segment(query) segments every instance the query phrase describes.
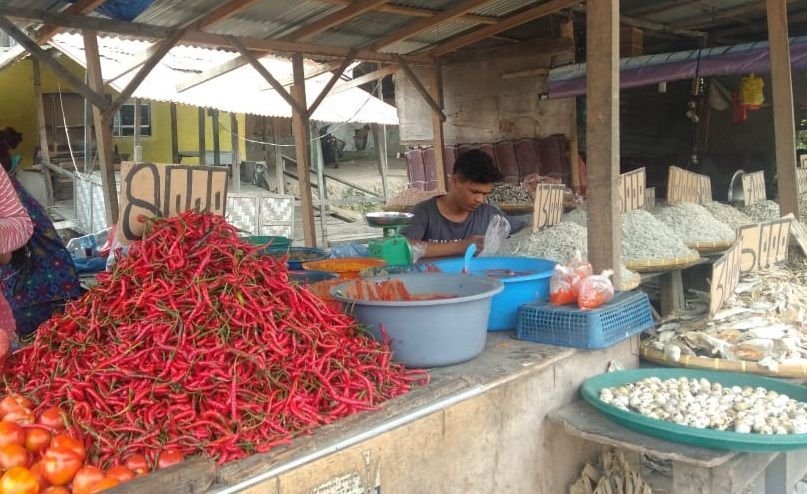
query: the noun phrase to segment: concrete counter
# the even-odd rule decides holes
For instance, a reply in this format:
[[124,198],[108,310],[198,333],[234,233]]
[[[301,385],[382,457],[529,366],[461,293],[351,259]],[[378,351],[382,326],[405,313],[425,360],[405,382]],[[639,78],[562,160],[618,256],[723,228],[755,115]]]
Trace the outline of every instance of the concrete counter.
[[564,434],[558,427],[544,420],[548,413],[577,399],[579,386],[586,378],[605,371],[612,360],[628,368],[638,367],[638,339],[632,338],[606,350],[586,351],[524,342],[513,339],[511,333],[489,333],[486,351],[475,359],[464,364],[433,370],[431,384],[388,402],[379,411],[363,413],[318,429],[310,436],[297,438],[291,446],[224,466],[219,472],[211,493],[289,494],[294,493],[457,493],[565,493],[585,462],[598,453],[597,448]]

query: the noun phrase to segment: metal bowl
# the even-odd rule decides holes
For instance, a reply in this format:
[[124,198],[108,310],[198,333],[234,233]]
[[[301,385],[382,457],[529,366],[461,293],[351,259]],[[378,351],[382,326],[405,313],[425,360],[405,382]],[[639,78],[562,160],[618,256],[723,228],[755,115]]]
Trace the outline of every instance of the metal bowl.
[[365,217],[368,225],[377,227],[392,226],[399,226],[408,225],[412,222],[414,215],[410,213],[396,212],[372,212],[366,214]]

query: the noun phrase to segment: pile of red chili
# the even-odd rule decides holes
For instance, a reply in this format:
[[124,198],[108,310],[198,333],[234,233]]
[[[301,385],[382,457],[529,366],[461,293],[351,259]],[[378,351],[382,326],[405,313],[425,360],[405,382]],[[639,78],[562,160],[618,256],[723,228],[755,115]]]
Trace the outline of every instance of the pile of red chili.
[[143,241],[133,243],[127,256],[120,259],[111,273],[99,274],[99,284],[38,329],[35,341],[12,356],[6,369],[7,391],[30,395],[42,410],[55,405],[69,412],[74,433],[85,438],[89,456],[103,465],[140,452],[153,459],[159,451],[176,448],[186,455],[202,452],[214,456],[221,463],[267,450],[317,426],[371,408],[428,380],[426,372],[407,370],[392,361],[389,347],[368,337],[351,318],[329,308],[313,294],[290,283],[283,259],[259,255],[259,249],[238,239],[235,229],[218,216],[189,212],[173,218],[152,220]]

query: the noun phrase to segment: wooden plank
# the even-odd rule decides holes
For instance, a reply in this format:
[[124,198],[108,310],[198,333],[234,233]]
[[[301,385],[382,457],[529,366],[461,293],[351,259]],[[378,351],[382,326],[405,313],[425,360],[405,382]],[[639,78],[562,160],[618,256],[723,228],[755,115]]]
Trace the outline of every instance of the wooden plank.
[[546,16],[563,9],[571,7],[579,3],[579,0],[551,0],[506,18],[502,21],[473,30],[467,34],[457,36],[446,42],[439,44],[428,51],[434,57],[438,57],[457,50],[481,40],[498,34],[524,24]]
[[314,222],[311,185],[309,172],[311,160],[309,141],[310,141],[310,129],[309,120],[305,111],[299,111],[306,106],[306,97],[303,58],[302,54],[295,54],[292,58],[293,67],[295,79],[295,83],[292,87],[292,96],[297,103],[293,108],[292,126],[294,135],[297,164],[297,174],[299,182],[299,192],[302,213],[304,240],[306,247],[316,247],[316,231]]
[[[374,9],[375,11],[392,13],[397,14],[414,17],[431,17],[440,11],[429,8],[423,8],[386,3],[379,6]],[[472,14],[465,14],[459,17],[465,21],[480,24],[494,24],[501,19],[491,16]],[[353,0],[323,0],[331,3],[345,5],[351,4]]]
[[766,200],[766,193],[764,171],[761,171],[742,175],[743,196],[745,205],[751,205],[761,201]]
[[[445,120],[445,116],[442,112],[438,113],[434,111],[432,113],[432,123],[433,135],[432,144],[435,151],[435,172],[437,180],[437,189],[442,192],[447,192],[447,176],[453,172],[445,169],[445,159],[444,148],[445,144],[443,123]],[[431,72],[429,95],[441,110],[444,106],[442,71],[442,64],[437,60]]]
[[[577,98],[570,98],[569,126],[569,158],[571,187],[574,192],[579,193],[581,186],[579,162],[578,110]],[[570,18],[569,20],[560,22],[560,37],[567,40],[571,43],[571,53],[576,53],[574,33],[574,21]],[[527,72],[536,71],[547,71],[545,75],[548,75],[548,69],[545,68],[529,69]],[[504,74],[502,79],[506,79],[509,74]],[[540,73],[535,75],[544,76]]]
[[392,64],[382,68],[351,80],[351,81],[341,83],[336,85],[330,93],[334,95],[354,87],[360,86],[373,81],[383,78],[396,72],[400,67],[396,64]]
[[134,494],[146,492],[180,494],[196,494],[208,491],[215,479],[216,467],[214,460],[208,457],[195,456],[180,463],[131,480],[108,490],[108,494]]
[[198,135],[199,157],[199,165],[206,165],[206,110],[200,107],[197,111],[198,125]]
[[374,42],[370,46],[372,49],[377,51],[409,38],[432,27],[444,22],[457,18],[465,14],[478,7],[490,2],[492,0],[464,0],[455,6],[426,18],[422,18],[406,25],[401,28]]
[[741,242],[736,242],[720,259],[713,264],[710,288],[710,297],[709,316],[712,317],[720,310],[725,302],[732,296],[740,278],[741,272],[741,262],[742,246]]
[[280,119],[276,117],[271,118],[272,124],[272,135],[273,135],[275,167],[277,185],[279,194],[285,194],[285,180],[284,173],[285,163],[283,157],[282,149],[280,146],[280,138],[282,129],[280,126]]
[[[233,190],[238,193],[241,189],[241,172],[240,140],[239,135],[240,135],[238,119],[236,113],[230,113],[231,146],[233,163],[232,164],[232,178]],[[214,129],[218,134],[218,128]]]
[[[111,132],[112,123],[109,115],[103,107],[99,107],[94,104],[92,109],[94,125],[96,136],[96,148],[100,169],[105,208],[107,226],[111,226],[117,222],[119,215],[119,208],[115,172],[113,162],[113,154],[114,150]],[[90,88],[94,94],[104,94],[104,87],[97,40],[97,34],[93,31],[83,31],[84,47],[87,60],[87,76]]]
[[304,25],[300,28],[283,37],[284,40],[291,41],[301,41],[326,31],[375,8],[385,3],[388,0],[357,0],[344,8],[327,15],[316,21]]
[[776,164],[777,168],[780,215],[792,213],[799,218],[799,208],[796,175],[796,150],[794,109],[788,31],[787,0],[766,0],[773,101]]
[[533,210],[533,233],[540,230],[560,223],[563,212],[563,195],[565,190],[565,186],[561,184],[539,184],[536,189]]
[[589,258],[596,273],[609,268],[614,270],[614,284],[621,283],[619,267],[621,263],[621,232],[618,188],[619,166],[619,17],[618,6],[609,0],[590,0],[586,3],[588,68],[587,75],[587,151],[589,183],[588,248]]
[[773,264],[784,262],[788,259],[789,240],[792,216],[788,214],[785,219],[753,225],[742,226],[738,230],[738,242],[741,248],[740,272],[746,273],[766,268]]
[[349,56],[344,59],[341,65],[333,74],[331,78],[321,91],[313,103],[308,108],[306,112],[309,119],[311,118],[318,107],[333,88],[336,83],[341,77],[346,69],[352,62],[356,50],[353,50]]
[[203,16],[203,17],[193,22],[188,28],[194,30],[203,30],[231,17],[248,7],[254,4],[258,0],[232,0],[217,7]]
[[[304,99],[301,103],[295,100],[276,78],[263,66],[253,53],[251,53],[236,37],[228,36],[227,38],[231,44],[248,62],[278,93],[297,113],[307,114],[307,103]],[[303,76],[302,84],[305,80]]]
[[213,166],[220,166],[220,154],[221,150],[220,141],[220,121],[219,117],[220,115],[218,110],[212,109],[210,110],[211,118],[212,135],[213,145]]
[[[93,11],[99,6],[105,2],[105,0],[77,0],[76,2],[64,9],[61,13],[66,14],[76,14],[80,15],[87,14]],[[61,31],[61,27],[50,25],[43,25],[35,32],[33,38],[36,39],[39,44],[44,44],[54,35]]]
[[57,76],[69,84],[77,92],[87,99],[94,105],[100,108],[107,109],[108,103],[102,92],[95,91],[54,58],[51,54],[43,50],[36,42],[32,40],[26,35],[13,23],[7,18],[0,14],[0,30],[4,31],[26,50],[56,73]]
[[42,90],[41,69],[39,60],[33,57],[32,61],[33,81],[34,88],[38,138],[40,152],[40,156],[43,166],[41,167],[46,190],[46,207],[50,207],[54,205],[53,184],[49,166],[51,165],[47,136],[47,130],[45,118],[43,97]]
[[179,163],[178,138],[178,126],[177,105],[174,103],[170,103],[170,133],[172,156],[172,163]]
[[681,270],[675,270],[661,274],[659,282],[660,286],[660,312],[663,317],[684,309],[686,304]]
[[639,209],[643,209],[647,206],[645,205],[646,193],[646,175],[645,168],[644,167],[619,175],[619,200],[620,212],[624,213]]
[[428,90],[423,85],[417,76],[412,70],[405,60],[399,54],[393,54],[393,55],[407,77],[411,81],[415,88],[424,100],[431,108],[434,113],[438,114],[441,121],[445,121],[446,117],[441,107],[434,99]]

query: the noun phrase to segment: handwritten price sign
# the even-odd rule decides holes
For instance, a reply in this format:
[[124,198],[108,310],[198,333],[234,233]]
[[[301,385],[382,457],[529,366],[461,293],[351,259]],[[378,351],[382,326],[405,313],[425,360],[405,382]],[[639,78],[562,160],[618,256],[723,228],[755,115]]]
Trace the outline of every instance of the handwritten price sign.
[[707,202],[712,200],[712,190],[710,177],[685,170],[674,166],[669,166],[668,176],[667,203],[674,204],[683,202],[700,203]]
[[741,227],[738,231],[738,242],[741,246],[741,253],[740,270],[744,273],[766,268],[773,264],[779,263],[787,260],[791,223],[791,219],[781,219],[776,221]]
[[646,171],[644,167],[620,175],[619,180],[619,204],[621,213],[625,213],[631,211],[645,208]]
[[536,188],[533,216],[533,231],[537,231],[544,228],[560,223],[563,211],[563,195],[565,190],[565,186],[561,184],[539,184]]
[[714,316],[733,293],[739,281],[741,273],[740,263],[741,253],[740,243],[736,242],[720,259],[713,264],[710,293],[710,306],[709,310],[710,318]]
[[753,173],[742,175],[742,182],[744,198],[745,205],[751,205],[766,199],[766,194],[764,172],[761,171]]

